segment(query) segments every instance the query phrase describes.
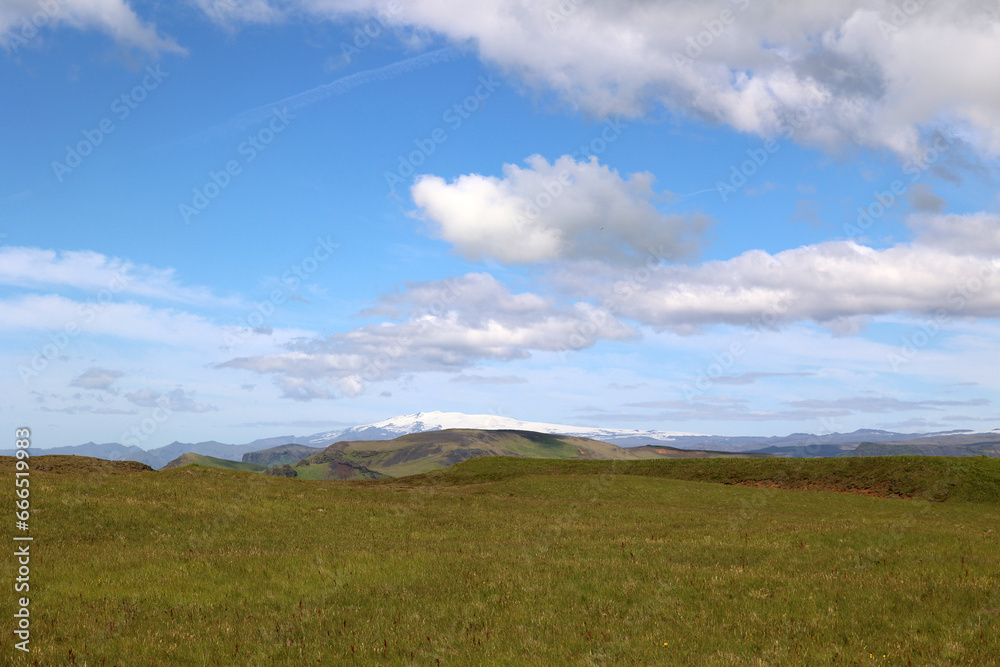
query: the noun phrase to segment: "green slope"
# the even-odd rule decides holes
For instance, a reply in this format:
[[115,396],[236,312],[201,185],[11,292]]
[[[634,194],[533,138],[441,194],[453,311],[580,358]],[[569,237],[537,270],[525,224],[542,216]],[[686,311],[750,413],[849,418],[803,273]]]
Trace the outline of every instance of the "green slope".
[[253,463],[269,467],[280,466],[286,464],[292,464],[322,450],[322,448],[312,447],[296,444],[285,444],[274,447],[243,454],[242,461],[246,463]]
[[840,455],[861,457],[913,455],[956,457],[990,456],[995,457],[1000,456],[1000,442],[991,441],[957,445],[949,444],[914,442],[890,443],[861,442],[854,450]]
[[360,465],[366,469],[394,477],[418,474],[453,465],[472,458],[499,456],[556,459],[591,459],[624,460],[715,456],[736,457],[741,455],[731,453],[690,451],[667,447],[646,447],[626,448],[593,439],[516,430],[447,429],[405,435],[392,440],[339,442],[312,456],[293,464],[298,476],[308,479],[361,479],[358,475],[351,477],[328,476],[326,469],[332,464]]
[[680,480],[798,490],[811,490],[939,501],[949,500],[1000,504],[1000,459],[985,457],[952,458],[917,456],[810,459],[723,459],[626,461],[538,460],[504,457],[474,459],[446,468],[389,482],[409,486],[449,486],[488,483],[536,475],[622,475],[659,477]]
[[196,465],[205,467],[220,468],[232,470],[255,472],[261,472],[265,470],[266,466],[250,463],[239,462],[202,455],[194,453],[185,453],[164,466],[161,470],[165,470],[177,468],[189,465]]
[[[723,480],[736,473],[777,476],[776,471],[796,472],[787,460],[604,461],[481,459],[413,479],[346,483],[310,482],[192,465],[165,471],[43,456],[31,459],[31,566],[31,654],[8,648],[7,665],[394,665],[789,665],[1000,665],[1000,593],[997,586],[999,504],[907,501],[842,494],[787,491],[669,479],[668,473]],[[926,487],[937,473],[961,490],[996,481],[996,460],[921,460],[928,465],[871,458],[845,462],[806,461],[796,474],[897,475]],[[0,615],[13,619],[15,595],[0,597]],[[0,469],[13,481],[15,459],[0,459]],[[9,482],[0,496],[12,508],[15,486]],[[518,474],[483,484],[506,468]],[[7,576],[13,581],[17,561],[10,555]],[[411,484],[414,480],[436,480],[431,488]]]

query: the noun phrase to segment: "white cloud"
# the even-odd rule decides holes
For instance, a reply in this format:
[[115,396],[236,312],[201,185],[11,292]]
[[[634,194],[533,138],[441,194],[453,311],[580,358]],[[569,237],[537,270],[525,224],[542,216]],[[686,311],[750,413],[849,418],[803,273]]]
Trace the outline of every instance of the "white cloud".
[[1,0],[0,5],[0,44],[15,52],[33,39],[38,32],[56,26],[67,26],[82,30],[87,29],[97,29],[107,34],[117,42],[153,53],[169,52],[182,53],[186,52],[172,38],[161,36],[154,25],[141,20],[125,0]]
[[339,334],[289,344],[285,353],[231,359],[216,367],[241,369],[271,375],[287,397],[299,400],[361,394],[367,382],[397,378],[406,373],[433,371],[456,372],[484,360],[501,361],[528,358],[533,351],[575,350],[590,347],[600,340],[626,340],[635,337],[636,331],[583,302],[564,307],[535,294],[513,294],[488,274],[469,274],[453,280],[416,283],[404,292],[382,298],[382,312],[406,318],[402,322],[373,324]]
[[6,316],[0,319],[0,330],[30,329],[67,333],[71,336],[86,334],[106,335],[128,340],[203,347],[207,341],[215,347],[222,347],[226,330],[194,314],[168,309],[156,309],[142,304],[92,301],[80,302],[57,295],[31,295],[0,301],[0,307]]
[[113,295],[126,294],[201,305],[239,305],[238,300],[215,297],[207,288],[183,286],[176,281],[174,269],[158,269],[90,251],[58,251],[28,247],[4,246],[0,248],[0,284],[23,287],[68,287],[97,292],[105,291]]
[[276,23],[284,20],[286,12],[282,7],[275,6],[278,3],[270,3],[266,0],[193,0],[198,7],[215,22],[222,25],[231,25],[243,23]]
[[960,216],[915,216],[909,220],[917,235],[914,241],[879,250],[849,241],[827,242],[771,254],[755,249],[734,258],[688,266],[660,266],[641,284],[633,283],[624,291],[604,280],[564,270],[557,279],[581,293],[599,294],[605,307],[617,314],[659,328],[669,328],[681,333],[692,333],[705,324],[774,325],[808,319],[825,325],[840,335],[858,333],[868,317],[900,312],[928,316],[944,313],[945,317],[1000,317],[1000,217],[983,214]]
[[823,420],[829,424],[832,418],[847,417],[862,413],[903,413],[909,411],[937,411],[960,406],[989,406],[991,401],[984,399],[950,400],[904,400],[891,397],[869,396],[851,396],[835,399],[813,399],[782,402],[789,408],[780,410],[766,410],[752,409],[748,399],[727,397],[703,397],[692,400],[673,399],[630,403],[625,407],[631,407],[657,410],[654,414],[632,413],[624,416],[631,420],[672,421],[682,421],[702,419],[716,421],[815,421]]
[[514,375],[490,376],[460,374],[450,379],[451,383],[460,383],[482,385],[499,385],[520,384],[527,383],[526,379],[522,377]]
[[656,199],[651,173],[636,173],[624,179],[608,167],[599,165],[596,158],[581,163],[566,155],[549,164],[542,156],[529,156],[526,169],[510,163],[503,166],[503,179],[470,173],[449,183],[437,176],[422,176],[412,188],[413,200],[436,226],[435,232],[468,259],[494,258],[508,264],[523,264],[563,259],[599,258],[604,260],[619,261],[652,254],[658,258],[690,256],[710,220],[705,216],[697,215],[689,217],[661,214],[651,202]]
[[[768,137],[778,134],[798,109],[822,100],[795,134],[797,140],[836,149],[845,144],[885,147],[902,154],[912,155],[923,130],[938,123],[956,124],[969,133],[970,143],[988,154],[1000,154],[1000,95],[995,84],[1000,66],[1000,12],[977,1],[895,3],[890,0],[848,0],[791,3],[781,0],[712,0],[694,3],[679,0],[603,2],[489,0],[463,5],[441,0],[408,0],[389,20],[397,25],[443,35],[455,43],[475,43],[482,58],[517,74],[535,87],[556,92],[569,105],[597,115],[638,115],[657,103],[679,113],[726,124],[739,131]],[[294,12],[336,20],[383,8],[382,0],[356,0],[346,3],[323,0],[239,3],[243,21],[273,22]],[[198,1],[211,15],[213,3]]]
[[112,370],[101,368],[93,367],[88,369],[71,381],[70,385],[76,387],[101,390],[112,393],[116,393],[113,386],[116,380],[124,375],[122,371]]
[[151,389],[144,389],[124,395],[130,402],[141,407],[161,407],[176,412],[183,412],[204,413],[218,410],[214,406],[197,403],[194,398],[194,392],[177,388],[165,394]]
[[314,331],[294,328],[272,328],[268,336],[236,324],[218,324],[202,316],[180,310],[159,308],[133,302],[104,301],[97,298],[82,302],[53,294],[30,294],[19,297],[0,300],[0,311],[5,314],[0,320],[0,331],[40,331],[36,346],[45,356],[52,357],[53,345],[60,349],[95,336],[105,336],[121,341],[151,344],[162,344],[215,356],[235,348],[250,354],[266,351],[292,340],[316,335]]

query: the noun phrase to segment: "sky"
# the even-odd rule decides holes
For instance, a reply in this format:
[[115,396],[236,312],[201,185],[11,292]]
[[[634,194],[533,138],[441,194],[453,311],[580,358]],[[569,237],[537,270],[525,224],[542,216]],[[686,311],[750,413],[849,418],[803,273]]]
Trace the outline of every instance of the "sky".
[[442,410],[578,425],[729,435],[848,432],[861,428],[919,432],[998,428],[1000,277],[1000,7],[988,2],[717,0],[713,1],[495,0],[467,3],[427,0],[185,0],[169,3],[115,0],[0,0],[0,364],[0,419],[8,430],[28,425],[38,447],[112,441],[148,447],[208,440],[235,443],[374,422],[394,415]]

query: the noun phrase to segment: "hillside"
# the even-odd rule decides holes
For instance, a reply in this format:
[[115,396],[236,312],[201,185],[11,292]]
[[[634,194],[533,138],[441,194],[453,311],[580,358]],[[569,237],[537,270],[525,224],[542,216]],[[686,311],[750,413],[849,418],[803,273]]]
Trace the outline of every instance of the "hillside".
[[167,470],[182,467],[188,465],[196,465],[200,466],[252,472],[262,472],[268,467],[266,466],[250,463],[238,462],[226,459],[222,459],[193,453],[185,453],[165,465],[161,470]]
[[967,444],[958,444],[942,443],[934,440],[927,442],[920,440],[895,443],[885,443],[861,442],[855,450],[840,455],[861,457],[882,456],[918,455],[929,456],[960,457],[988,456],[993,457],[1000,457],[1000,441],[980,442],[974,441]]
[[633,460],[641,459],[709,457],[719,456],[732,457],[741,455],[723,452],[691,451],[662,446],[627,448],[589,438],[514,430],[447,429],[405,435],[392,440],[339,442],[329,446],[320,452],[292,465],[298,476],[307,479],[343,478],[346,470],[330,466],[357,465],[393,478],[423,473],[479,457],[511,456],[528,458]]
[[[98,478],[105,476],[130,475],[132,474],[154,472],[153,468],[141,462],[122,460],[111,461],[94,457],[70,455],[32,455],[29,460],[31,474],[37,472],[61,475],[86,475]],[[11,474],[12,480],[17,459],[12,456],[0,456],[0,471]]]
[[[201,665],[998,665],[997,566],[1000,460],[987,458],[592,460],[491,457],[409,478],[347,483],[314,482],[193,465],[156,472],[140,464],[65,457],[32,457],[31,480],[35,560],[30,604],[41,612],[29,655],[10,649],[10,666],[120,664]],[[830,481],[838,478],[845,489],[871,488],[871,482],[888,481],[914,500],[761,488],[732,482]],[[18,607],[8,594],[0,611],[10,619]],[[948,495],[927,503],[939,484]],[[0,459],[0,468],[11,471],[14,459]],[[4,502],[15,503],[12,483]]]
[[622,448],[629,454],[628,458],[648,459],[657,458],[683,459],[700,458],[770,458],[770,452],[742,452],[696,449],[685,449],[656,444]]
[[527,460],[522,458],[500,457],[474,459],[446,468],[387,482],[394,485],[417,486],[449,486],[490,483],[537,475],[579,476],[610,475],[639,476],[775,489],[816,491],[936,501],[956,501],[1000,504],[1000,460],[986,457],[952,458],[917,456],[806,459],[728,459],[612,461],[576,460]]
[[323,450],[321,448],[291,443],[287,443],[275,447],[243,454],[242,459],[243,463],[251,463],[271,467],[294,463]]

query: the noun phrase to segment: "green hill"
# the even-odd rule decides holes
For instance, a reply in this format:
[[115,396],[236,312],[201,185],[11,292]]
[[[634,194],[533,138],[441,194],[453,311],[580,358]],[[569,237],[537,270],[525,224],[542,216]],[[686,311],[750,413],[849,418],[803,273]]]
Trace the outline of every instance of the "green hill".
[[408,486],[450,486],[489,483],[536,475],[621,475],[659,477],[680,480],[794,490],[812,490],[900,498],[913,498],[936,501],[952,500],[1000,504],[1000,459],[985,457],[949,458],[920,456],[807,459],[726,459],[615,461],[555,460],[530,460],[508,457],[478,458],[442,469],[389,482]]
[[[739,457],[746,456],[732,453],[682,450],[670,447],[644,447],[626,448],[593,439],[516,430],[447,429],[405,435],[392,440],[339,442],[292,465],[298,477],[306,479],[372,479],[367,473],[374,472],[393,477],[412,475],[450,466],[472,458],[497,456],[552,459],[621,460],[708,457]],[[343,466],[361,466],[353,477],[341,476],[349,473]]]
[[322,451],[322,448],[312,447],[296,444],[284,444],[275,447],[243,454],[242,461],[246,463],[253,463],[269,467],[273,467],[288,464],[292,464],[309,456]]
[[165,470],[182,467],[188,465],[196,465],[205,467],[222,468],[232,470],[255,472],[261,472],[265,470],[267,466],[250,463],[239,462],[192,453],[185,453],[164,466],[161,470]]
[[839,455],[860,457],[914,455],[953,457],[966,457],[983,456],[1000,457],[1000,442],[993,441],[985,442],[975,442],[967,444],[952,444],[933,442],[908,441],[897,443],[887,443],[861,442],[855,450]]
[[[997,589],[1000,460],[981,458],[588,460],[485,457],[409,478],[338,483],[302,480],[195,465],[155,472],[140,464],[41,456],[31,458],[31,630],[31,654],[8,648],[10,666],[124,664],[177,665],[872,665],[998,665],[1000,594]],[[912,500],[764,488],[751,485],[868,491],[894,487]],[[12,619],[18,602],[11,594],[0,599],[0,614]],[[0,467],[13,482],[15,459],[7,457]],[[1,498],[11,508],[17,499],[11,482]]]

